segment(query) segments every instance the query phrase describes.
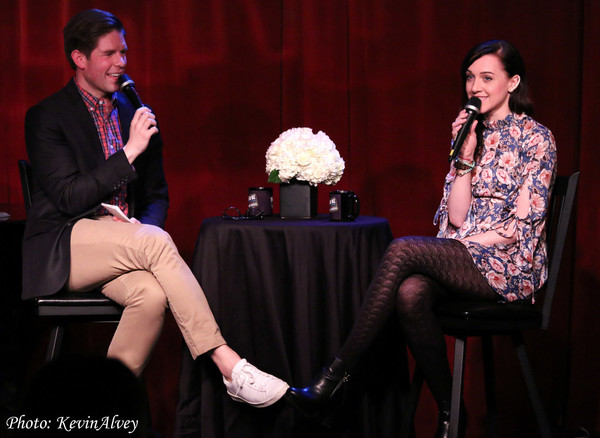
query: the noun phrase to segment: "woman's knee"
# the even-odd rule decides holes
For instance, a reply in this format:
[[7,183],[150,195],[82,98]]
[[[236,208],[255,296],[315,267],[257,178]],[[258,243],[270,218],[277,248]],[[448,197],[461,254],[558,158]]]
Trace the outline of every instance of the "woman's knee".
[[409,237],[401,237],[393,240],[390,243],[387,250],[396,252],[397,250],[402,248],[406,246],[406,244],[413,238]]
[[418,236],[407,236],[395,239],[389,244],[387,251],[387,255],[393,259],[399,259],[405,262],[410,262],[412,257],[421,253],[427,249],[426,242],[430,241],[430,238]]
[[420,274],[413,274],[404,279],[399,288],[396,300],[396,307],[399,313],[410,313],[423,306],[432,306],[433,290],[434,286],[429,278]]

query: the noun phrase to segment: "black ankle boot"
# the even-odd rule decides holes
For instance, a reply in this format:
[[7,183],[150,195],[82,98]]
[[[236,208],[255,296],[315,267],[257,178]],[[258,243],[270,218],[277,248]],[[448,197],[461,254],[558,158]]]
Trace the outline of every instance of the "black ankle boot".
[[286,400],[299,410],[304,414],[310,417],[317,415],[327,404],[342,385],[347,381],[349,376],[343,363],[340,359],[335,358],[332,364],[328,367],[324,368],[318,376],[312,381],[310,385],[304,388],[289,388],[285,396]]

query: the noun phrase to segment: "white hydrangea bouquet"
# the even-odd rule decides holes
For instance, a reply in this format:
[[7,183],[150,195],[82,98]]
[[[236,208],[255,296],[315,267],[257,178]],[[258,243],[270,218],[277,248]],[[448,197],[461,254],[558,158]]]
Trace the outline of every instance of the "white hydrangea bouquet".
[[301,181],[306,181],[311,185],[316,186],[320,184],[332,185],[337,183],[341,178],[346,165],[331,139],[321,130],[315,135],[311,128],[304,127],[302,128],[291,128],[284,132],[271,144],[266,153],[266,171],[269,176],[268,181],[272,183],[286,183],[293,179]]

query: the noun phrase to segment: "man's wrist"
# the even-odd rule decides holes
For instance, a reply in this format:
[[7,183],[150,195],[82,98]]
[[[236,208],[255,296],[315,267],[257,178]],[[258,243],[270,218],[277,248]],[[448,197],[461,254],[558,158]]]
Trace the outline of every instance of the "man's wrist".
[[130,147],[127,143],[122,149],[126,157],[130,164],[134,164],[133,163],[139,154],[135,154],[135,152],[133,152],[131,146]]

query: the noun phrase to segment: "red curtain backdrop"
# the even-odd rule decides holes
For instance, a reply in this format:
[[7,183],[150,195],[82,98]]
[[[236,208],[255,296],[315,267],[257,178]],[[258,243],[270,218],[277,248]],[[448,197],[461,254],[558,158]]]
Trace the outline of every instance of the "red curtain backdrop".
[[[559,296],[550,331],[529,336],[532,360],[552,417],[560,419],[569,429],[581,426],[600,431],[599,381],[600,357],[597,345],[600,327],[595,296],[600,289],[598,225],[600,221],[595,179],[600,154],[596,140],[599,115],[600,4],[593,0],[496,1],[388,0],[53,0],[0,0],[0,25],[3,49],[0,53],[0,205],[18,217],[23,208],[16,160],[26,157],[22,122],[27,108],[62,87],[72,75],[62,50],[62,29],[70,17],[84,8],[111,10],[125,23],[129,48],[127,72],[133,77],[143,100],[155,109],[165,143],[165,163],[172,201],[167,227],[186,259],[190,258],[202,218],[218,215],[230,204],[245,210],[248,186],[267,185],[264,155],[269,144],[286,128],[305,126],[328,133],[347,163],[344,176],[334,189],[353,189],[361,197],[362,213],[388,217],[395,236],[435,234],[432,218],[440,198],[443,178],[448,169],[450,126],[459,109],[461,95],[459,65],[466,51],[477,42],[494,38],[510,39],[520,50],[527,64],[537,120],[553,130],[559,149],[559,174],[582,171],[572,243],[566,253]],[[177,394],[180,335],[171,323],[163,334],[146,375],[157,427],[166,436],[170,436]],[[509,342],[498,341],[499,403],[502,417],[509,416],[504,436],[534,436],[536,427]],[[466,397],[473,436],[482,428],[484,408],[478,345],[470,347]],[[329,186],[319,187],[319,211],[326,214]],[[430,423],[433,404],[425,397],[421,411]],[[275,187],[275,208],[278,212],[278,191]]]

